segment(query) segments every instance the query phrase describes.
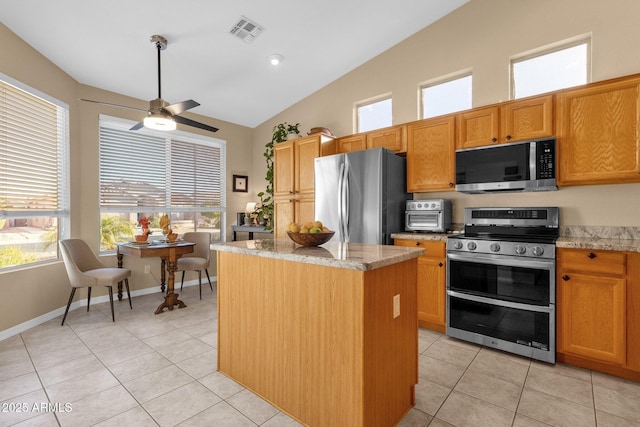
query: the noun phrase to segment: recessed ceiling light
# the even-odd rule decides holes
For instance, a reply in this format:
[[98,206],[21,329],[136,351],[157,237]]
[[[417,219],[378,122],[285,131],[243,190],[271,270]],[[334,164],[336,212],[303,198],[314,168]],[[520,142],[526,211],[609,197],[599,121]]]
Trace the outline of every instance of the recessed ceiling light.
[[284,60],[284,57],[281,55],[277,54],[273,54],[267,57],[267,61],[273,66],[277,66],[281,64]]

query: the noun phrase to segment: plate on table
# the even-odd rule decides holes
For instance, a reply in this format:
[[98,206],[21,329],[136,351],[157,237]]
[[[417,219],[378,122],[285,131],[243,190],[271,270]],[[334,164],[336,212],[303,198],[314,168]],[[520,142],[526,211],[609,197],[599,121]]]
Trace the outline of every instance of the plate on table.
[[142,241],[144,242],[136,241],[132,241],[128,243],[131,245],[138,246],[146,246],[150,244],[148,241]]

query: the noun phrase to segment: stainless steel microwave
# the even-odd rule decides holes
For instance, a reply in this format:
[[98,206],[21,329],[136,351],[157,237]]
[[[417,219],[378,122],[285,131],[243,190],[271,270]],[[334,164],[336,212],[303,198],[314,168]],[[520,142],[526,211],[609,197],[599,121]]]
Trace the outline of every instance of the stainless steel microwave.
[[525,191],[544,191],[557,190],[556,181],[556,141],[554,137],[540,140],[503,144],[467,149],[456,150],[455,156],[456,166],[456,191],[467,193],[487,193]]

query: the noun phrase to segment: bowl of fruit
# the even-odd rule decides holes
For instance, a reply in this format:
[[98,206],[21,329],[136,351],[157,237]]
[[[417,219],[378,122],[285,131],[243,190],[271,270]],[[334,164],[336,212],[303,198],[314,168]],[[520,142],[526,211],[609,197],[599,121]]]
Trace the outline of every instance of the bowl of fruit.
[[287,234],[291,240],[292,240],[297,244],[307,247],[312,247],[321,245],[329,241],[335,233],[334,231],[330,231],[327,227],[324,227],[321,221],[314,221],[316,222],[294,223],[290,223],[287,228]]

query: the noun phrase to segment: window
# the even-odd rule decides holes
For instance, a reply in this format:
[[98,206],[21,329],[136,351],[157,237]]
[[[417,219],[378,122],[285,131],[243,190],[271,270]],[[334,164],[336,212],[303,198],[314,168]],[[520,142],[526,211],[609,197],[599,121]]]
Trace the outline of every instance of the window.
[[356,132],[364,132],[376,129],[387,127],[392,125],[392,99],[390,97],[384,99],[357,105],[357,128]]
[[421,87],[421,102],[422,118],[429,118],[472,108],[472,76],[470,73],[462,76],[458,76],[448,79],[427,84]]
[[584,40],[579,41],[520,57],[511,60],[511,74],[513,99],[521,98],[569,87],[589,83],[590,40]]
[[171,218],[171,228],[178,233],[190,231],[209,231],[214,241],[223,240],[226,197],[225,169],[226,143],[221,140],[178,131],[168,133],[143,129],[133,132],[128,130],[132,123],[101,115],[100,122],[100,213],[101,251],[115,250],[115,242],[131,240],[139,227],[138,222],[143,216],[150,220],[151,240],[163,238],[159,220],[166,213]]
[[0,74],[0,270],[58,259],[58,240],[67,236],[69,212],[68,175],[68,106],[29,87]]

